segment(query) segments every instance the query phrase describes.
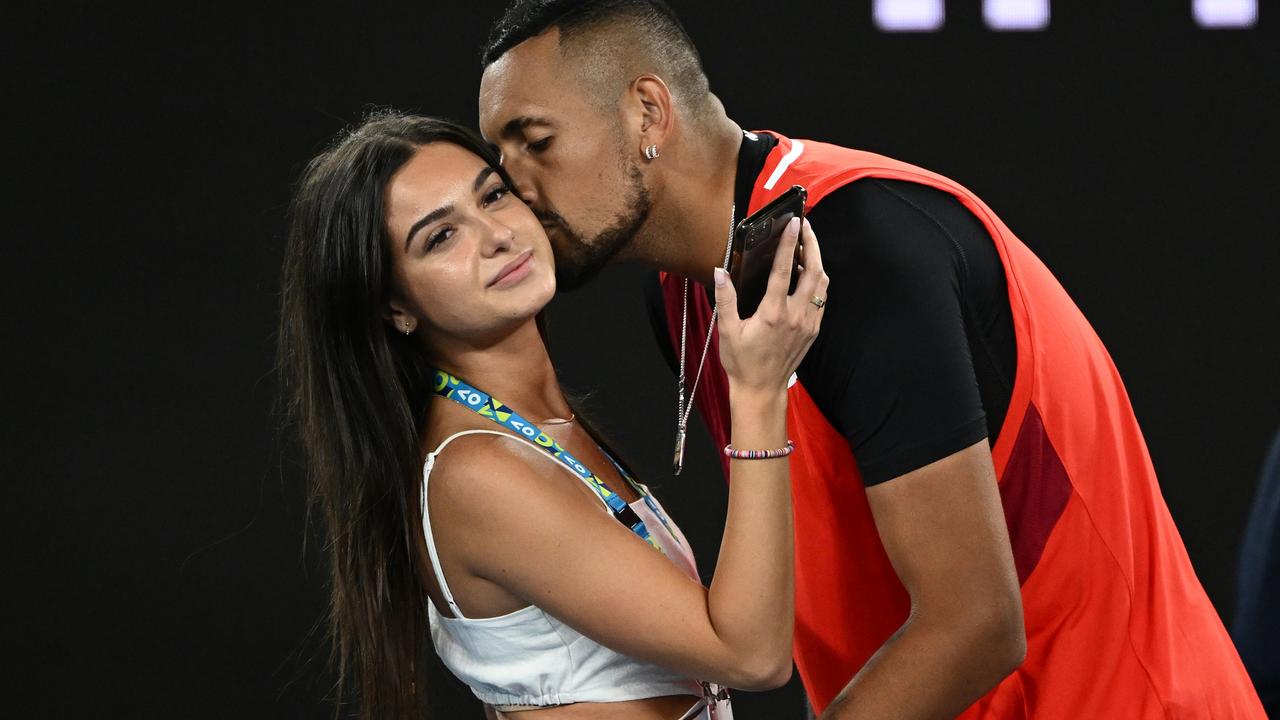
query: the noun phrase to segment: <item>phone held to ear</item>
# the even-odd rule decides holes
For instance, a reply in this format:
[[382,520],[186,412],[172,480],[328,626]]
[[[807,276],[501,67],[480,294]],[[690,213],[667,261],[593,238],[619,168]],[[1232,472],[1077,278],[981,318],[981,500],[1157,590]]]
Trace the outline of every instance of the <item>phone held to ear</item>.
[[[739,223],[734,230],[729,270],[731,279],[737,292],[739,316],[744,319],[754,314],[766,293],[769,277],[782,234],[792,217],[803,217],[807,193],[805,187],[794,185],[768,204]],[[802,245],[797,241],[788,292],[794,292],[798,279],[799,267],[802,261]]]

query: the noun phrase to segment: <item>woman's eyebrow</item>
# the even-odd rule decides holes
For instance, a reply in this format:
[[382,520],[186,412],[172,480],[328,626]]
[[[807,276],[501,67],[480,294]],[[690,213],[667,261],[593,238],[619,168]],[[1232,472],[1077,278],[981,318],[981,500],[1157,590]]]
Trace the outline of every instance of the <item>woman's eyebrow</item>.
[[[408,231],[405,242],[405,251],[407,252],[414,236],[422,227],[447,215],[454,210],[454,204],[449,204],[430,212],[418,220]],[[473,183],[473,193],[478,192],[488,177],[497,171],[486,164],[478,173]]]
[[414,236],[422,227],[443,217],[453,212],[454,208],[454,204],[448,204],[430,212],[418,220],[410,229],[407,234],[405,242],[405,251],[407,252]]

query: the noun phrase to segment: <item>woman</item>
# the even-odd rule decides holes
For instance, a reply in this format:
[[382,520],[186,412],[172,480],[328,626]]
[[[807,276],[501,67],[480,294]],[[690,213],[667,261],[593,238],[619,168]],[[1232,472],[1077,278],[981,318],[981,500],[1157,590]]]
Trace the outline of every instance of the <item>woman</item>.
[[[362,718],[418,718],[423,707],[422,668],[416,662],[429,630],[441,659],[497,714],[526,720],[728,717],[727,704],[708,683],[751,689],[777,686],[789,678],[792,631],[792,534],[787,462],[778,458],[734,461],[725,535],[712,587],[701,586],[686,541],[645,487],[634,482],[569,405],[559,387],[538,322],[555,291],[552,253],[542,225],[515,195],[492,150],[466,129],[440,120],[385,114],[369,120],[310,163],[297,189],[284,268],[281,353],[285,390],[306,451],[314,498],[325,513],[332,572],[332,627],[341,688],[356,680]],[[826,282],[815,238],[804,228],[805,267],[794,298],[786,295],[787,266],[755,316],[740,321],[728,278],[717,270],[721,357],[733,391],[734,449],[788,451],[785,427],[786,382],[816,334],[821,312],[804,298],[825,294]],[[777,255],[788,264],[799,230],[792,227]]]

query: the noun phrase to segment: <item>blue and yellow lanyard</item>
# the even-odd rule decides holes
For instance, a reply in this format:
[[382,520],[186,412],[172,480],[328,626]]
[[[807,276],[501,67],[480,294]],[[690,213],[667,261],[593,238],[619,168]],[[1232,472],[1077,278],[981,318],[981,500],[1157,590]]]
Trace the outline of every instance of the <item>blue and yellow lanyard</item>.
[[[531,441],[542,448],[584,480],[606,504],[615,518],[656,549],[662,551],[644,522],[622,498],[606,486],[605,482],[572,455],[556,441],[503,403],[457,377],[441,371],[435,371],[433,389],[436,394],[451,400],[489,419]],[[666,525],[668,521],[651,498],[602,447],[601,452],[612,462],[619,473],[632,486],[658,518]]]

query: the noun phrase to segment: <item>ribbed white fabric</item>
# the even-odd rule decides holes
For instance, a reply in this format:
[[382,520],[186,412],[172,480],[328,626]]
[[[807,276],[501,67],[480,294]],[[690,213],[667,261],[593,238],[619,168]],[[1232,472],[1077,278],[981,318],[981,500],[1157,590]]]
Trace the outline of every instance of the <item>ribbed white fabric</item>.
[[[537,449],[539,454],[584,483],[580,477],[534,443],[514,434],[490,430],[469,430],[450,435],[426,458],[423,477],[422,512],[424,533],[435,575],[444,599],[455,617],[444,617],[431,602],[427,603],[433,644],[441,660],[482,701],[495,707],[548,706],[580,702],[614,702],[672,695],[702,696],[700,684],[663,668],[628,657],[595,642],[533,605],[494,618],[467,618],[460,610],[442,573],[427,506],[429,477],[439,454],[456,438],[472,434],[492,434],[523,442]],[[646,524],[668,558],[690,577],[697,579],[696,565],[687,541],[674,522],[664,523],[641,498],[629,505]],[[731,720],[732,714],[726,700],[715,709],[715,720]],[[688,717],[710,717],[710,709],[704,707]],[[644,584],[636,584],[636,592],[645,592]]]

